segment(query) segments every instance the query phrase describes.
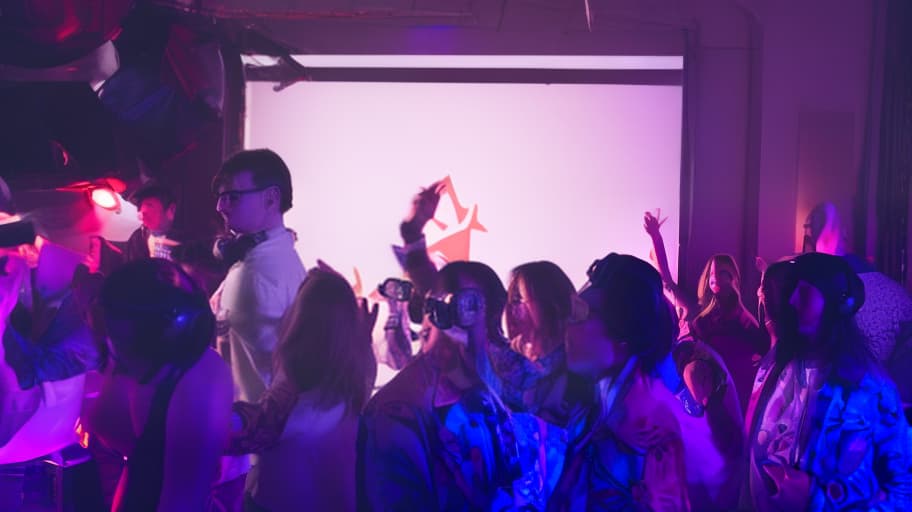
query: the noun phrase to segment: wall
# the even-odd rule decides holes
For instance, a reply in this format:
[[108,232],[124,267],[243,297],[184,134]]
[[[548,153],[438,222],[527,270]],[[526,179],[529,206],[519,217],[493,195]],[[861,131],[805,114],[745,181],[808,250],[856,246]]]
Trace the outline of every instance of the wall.
[[[760,84],[762,110],[760,163],[759,254],[771,260],[798,250],[801,231],[796,229],[803,222],[809,208],[820,200],[830,200],[838,206],[847,224],[849,241],[853,239],[852,217],[859,190],[859,172],[868,166],[863,149],[869,116],[868,95],[872,61],[873,17],[881,2],[857,0],[838,2],[819,0],[796,2],[781,0],[743,0],[744,4],[754,13],[762,29],[762,76]],[[873,119],[877,119],[876,104]]]
[[[826,198],[838,204],[850,228],[856,196],[873,178],[866,171],[875,156],[863,151],[868,124],[876,128],[878,104],[869,102],[868,91],[872,68],[873,20],[882,5],[882,0],[808,1],[766,0],[619,0],[611,2],[592,0],[592,30],[588,30],[582,2],[543,0],[536,2],[476,2],[444,5],[452,15],[424,23],[407,17],[388,20],[317,20],[304,24],[287,20],[271,23],[268,32],[302,50],[329,53],[468,53],[663,54],[683,52],[688,35],[695,44],[689,62],[696,74],[690,78],[688,121],[693,129],[692,159],[691,216],[681,221],[692,228],[682,256],[681,280],[693,287],[705,260],[716,251],[734,253],[745,275],[745,291],[755,288],[758,275],[751,269],[756,255],[772,260],[796,251],[800,225],[811,205]],[[440,2],[418,2],[419,8],[441,8]],[[376,4],[353,2],[354,8]],[[401,3],[387,1],[383,6],[394,7]]]

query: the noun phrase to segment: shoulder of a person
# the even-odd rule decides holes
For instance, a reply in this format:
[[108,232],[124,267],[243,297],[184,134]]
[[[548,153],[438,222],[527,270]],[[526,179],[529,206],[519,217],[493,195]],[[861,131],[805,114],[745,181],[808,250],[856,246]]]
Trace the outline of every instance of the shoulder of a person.
[[196,392],[203,390],[211,390],[214,394],[232,389],[232,380],[230,371],[226,363],[216,352],[207,348],[197,362],[187,370],[178,385],[178,389]]
[[414,417],[418,410],[432,408],[432,401],[433,371],[426,363],[423,357],[419,357],[411,362],[404,368],[389,382],[380,389],[369,401],[364,412],[365,417],[380,415],[389,416]]
[[287,275],[288,272],[293,271],[304,272],[304,266],[292,243],[285,244],[280,239],[274,242],[273,240],[268,240],[254,248],[250,252],[245,258],[243,264],[244,267],[253,268],[265,274],[280,274]]

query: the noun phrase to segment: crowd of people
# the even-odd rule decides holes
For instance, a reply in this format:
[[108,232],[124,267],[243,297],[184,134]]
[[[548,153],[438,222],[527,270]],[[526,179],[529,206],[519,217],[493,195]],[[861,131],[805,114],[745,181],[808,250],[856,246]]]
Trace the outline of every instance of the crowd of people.
[[[438,269],[428,256],[423,229],[434,218],[442,190],[440,182],[420,191],[400,225],[402,273],[379,290],[390,304],[381,340],[372,340],[379,313],[325,261],[305,270],[282,216],[292,207],[291,173],[281,158],[270,150],[250,150],[229,157],[213,180],[213,192],[229,233],[214,244],[226,275],[213,287],[200,278],[174,225],[175,204],[161,184],[145,187],[137,197],[144,222],[115,266],[77,267],[67,288],[50,300],[28,287],[34,273],[18,248],[4,249],[0,266],[0,464],[23,464],[73,442],[72,426],[48,421],[62,401],[77,402],[79,441],[96,468],[99,509],[121,511],[451,510],[650,511],[912,510],[912,436],[907,415],[912,387],[903,367],[912,352],[912,301],[906,291],[845,250],[835,209],[823,204],[808,217],[806,253],[760,265],[759,320],[742,303],[741,272],[731,255],[712,255],[692,292],[673,280],[661,235],[662,215],[645,213],[644,228],[653,243],[653,263],[610,251],[586,269],[565,269],[588,279],[578,291],[564,269],[549,261],[518,262],[505,285],[493,269],[479,261],[452,261]],[[374,394],[378,359],[399,372]]]

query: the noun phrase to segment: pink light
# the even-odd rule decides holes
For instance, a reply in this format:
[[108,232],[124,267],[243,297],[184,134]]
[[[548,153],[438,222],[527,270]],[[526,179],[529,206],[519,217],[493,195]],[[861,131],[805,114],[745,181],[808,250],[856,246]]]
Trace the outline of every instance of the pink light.
[[111,189],[105,188],[96,188],[91,190],[91,198],[94,203],[100,207],[109,210],[115,210],[119,208],[120,202],[116,194]]

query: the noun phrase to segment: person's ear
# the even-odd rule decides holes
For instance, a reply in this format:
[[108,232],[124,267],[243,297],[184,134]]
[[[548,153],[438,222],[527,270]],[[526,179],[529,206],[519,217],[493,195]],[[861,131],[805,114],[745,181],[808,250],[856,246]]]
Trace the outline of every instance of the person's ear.
[[168,206],[165,213],[168,220],[173,221],[175,217],[176,211],[176,205],[177,204],[173,203],[172,204]]
[[267,189],[266,198],[266,202],[267,206],[278,205],[280,202],[280,191],[278,186],[271,186]]

